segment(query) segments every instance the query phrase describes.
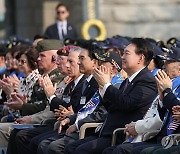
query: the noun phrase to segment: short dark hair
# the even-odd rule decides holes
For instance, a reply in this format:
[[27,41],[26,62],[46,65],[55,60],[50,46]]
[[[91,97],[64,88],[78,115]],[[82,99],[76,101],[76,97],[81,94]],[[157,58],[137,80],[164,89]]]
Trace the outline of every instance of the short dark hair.
[[149,64],[153,57],[153,49],[150,43],[146,39],[140,38],[133,38],[131,42],[131,43],[135,45],[136,47],[135,53],[139,55],[142,54],[145,56],[145,60],[144,65],[147,66]]
[[58,8],[62,6],[66,8],[67,11],[69,11],[68,7],[64,4],[63,3],[59,3],[56,7],[56,12],[58,9]]
[[161,69],[163,68],[164,62],[162,58],[161,60],[161,58],[157,56],[152,59],[154,59],[154,63],[156,68]]

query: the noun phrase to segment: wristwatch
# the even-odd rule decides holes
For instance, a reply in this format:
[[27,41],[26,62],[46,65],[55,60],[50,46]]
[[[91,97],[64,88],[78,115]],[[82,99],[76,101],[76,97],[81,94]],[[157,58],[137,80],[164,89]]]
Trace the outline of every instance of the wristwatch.
[[166,88],[162,93],[164,97],[165,92],[166,94],[167,92],[167,94],[173,91],[172,90],[171,88]]

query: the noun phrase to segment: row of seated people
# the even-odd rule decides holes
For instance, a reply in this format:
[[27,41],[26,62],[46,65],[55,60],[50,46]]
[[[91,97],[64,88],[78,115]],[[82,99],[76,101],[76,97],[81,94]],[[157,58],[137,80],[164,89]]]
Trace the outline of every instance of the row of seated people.
[[[125,127],[125,133],[130,137],[128,141],[135,142],[139,142],[138,144],[147,144],[140,140],[142,134],[149,131],[161,129],[157,140],[167,135],[164,130],[167,126],[167,122],[172,115],[172,107],[175,114],[179,110],[178,106],[173,108],[173,106],[179,105],[178,96],[179,87],[178,82],[179,53],[177,48],[173,48],[168,56],[163,56],[163,53],[153,49],[151,44],[147,40],[140,38],[134,38],[124,51],[122,57],[114,51],[110,51],[105,53],[99,49],[93,51],[87,48],[83,48],[72,46],[67,46],[62,48],[57,51],[58,56],[56,60],[60,73],[64,75],[64,79],[60,84],[60,88],[63,93],[60,98],[54,95],[56,87],[53,84],[49,76],[41,77],[39,83],[48,98],[48,107],[43,111],[39,113],[17,119],[15,123],[38,123],[51,117],[53,113],[58,118],[56,124],[57,129],[54,131],[54,121],[49,122],[36,128],[22,129],[17,129],[15,124],[9,123],[4,125],[12,130],[11,135],[6,138],[8,145],[7,153],[74,153],[131,153],[137,143],[121,144],[125,139],[125,135],[122,131],[118,134],[117,141],[118,146],[111,147],[112,134],[115,129],[119,127]],[[88,122],[103,122],[103,124],[97,128],[95,132],[90,130],[84,139],[79,140],[79,130],[82,125]],[[40,51],[38,64],[41,64],[44,54],[47,53],[48,48],[45,44],[48,40],[39,42],[37,48]],[[23,98],[15,94],[11,95],[13,101],[5,104],[8,105],[15,103],[25,105]],[[158,64],[162,64],[165,60],[164,68],[166,72],[162,71],[158,71],[156,61],[158,58]],[[64,86],[64,90],[62,90],[62,82]],[[54,61],[51,55],[51,62]],[[173,86],[170,79],[173,79]],[[140,121],[143,117],[145,119]],[[155,79],[153,75],[156,75]]]

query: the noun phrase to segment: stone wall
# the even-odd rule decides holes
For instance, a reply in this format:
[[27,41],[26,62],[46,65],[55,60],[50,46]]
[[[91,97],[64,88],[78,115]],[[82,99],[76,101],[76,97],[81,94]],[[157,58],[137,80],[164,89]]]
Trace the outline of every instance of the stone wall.
[[[158,39],[166,40],[170,37],[175,36],[180,38],[180,18],[179,14],[180,10],[180,0],[99,0],[99,12],[100,18],[104,23],[107,29],[108,37],[115,35],[119,35],[137,37],[152,37]],[[10,19],[12,18],[12,13],[7,14],[7,32],[8,35],[15,33],[23,37],[27,37],[32,38],[35,34],[39,33],[43,33],[45,29],[48,25],[53,24],[55,20],[55,13],[54,9],[57,4],[59,0],[5,0],[8,1],[15,1],[13,17],[13,23]],[[62,0],[60,1],[64,3],[70,8],[71,15],[69,19],[73,25],[77,28],[79,34],[80,34],[82,23],[83,25],[82,0]],[[12,7],[10,3],[6,5],[10,13]],[[9,24],[12,23],[12,25]]]
[[102,22],[103,21],[104,22],[108,31],[108,36],[112,36],[117,34],[121,35],[137,37],[153,37],[153,38],[166,40],[170,37],[175,36],[180,38],[180,16],[178,15],[180,12],[180,0],[110,0],[100,0],[101,5],[100,9]]

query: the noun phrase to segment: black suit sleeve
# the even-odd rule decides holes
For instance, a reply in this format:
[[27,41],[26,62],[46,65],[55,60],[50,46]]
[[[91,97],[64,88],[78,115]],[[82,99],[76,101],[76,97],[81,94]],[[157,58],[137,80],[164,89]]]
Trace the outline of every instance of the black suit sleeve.
[[74,114],[69,116],[70,121],[70,125],[74,124],[76,120],[77,116],[77,113]]
[[180,105],[180,102],[175,95],[171,92],[169,93],[164,97],[162,102],[163,102],[164,107],[167,109],[172,110],[172,107],[178,105]]
[[151,79],[149,82],[148,79],[149,78],[140,80],[132,85],[128,85],[131,86],[133,86],[129,92],[128,90],[128,93],[123,94],[122,91],[112,86],[112,85],[108,87],[103,98],[105,100],[110,103],[117,108],[118,108],[119,111],[126,112],[130,112],[131,110],[135,110],[139,108],[147,105],[147,101],[150,100],[152,100],[152,95],[150,95],[150,93],[154,94],[154,97],[157,92],[157,88],[156,83]]
[[54,113],[54,109],[59,109],[59,105],[60,105],[64,106],[65,102],[63,99],[56,97],[54,97],[51,101],[50,107],[50,111],[53,111]]

